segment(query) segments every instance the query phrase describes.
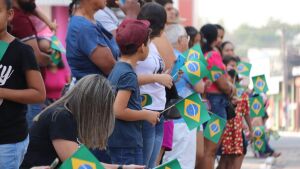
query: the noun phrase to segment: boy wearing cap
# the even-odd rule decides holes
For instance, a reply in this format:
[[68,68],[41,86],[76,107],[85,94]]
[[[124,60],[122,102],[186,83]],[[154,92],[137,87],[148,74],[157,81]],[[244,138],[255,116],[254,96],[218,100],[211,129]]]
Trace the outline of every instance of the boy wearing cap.
[[144,61],[148,55],[149,35],[150,30],[149,27],[150,23],[144,20],[126,19],[120,25],[116,32],[116,40],[120,48],[122,55],[118,63],[117,62],[108,78],[108,79],[116,93],[116,98],[114,104],[114,110],[116,118],[115,127],[108,144],[108,150],[111,157],[112,163],[123,165],[124,164],[143,164],[143,156],[142,121],[145,120],[155,125],[158,122],[160,113],[148,110],[143,110],[141,104],[141,100],[137,75],[134,71],[138,61]]

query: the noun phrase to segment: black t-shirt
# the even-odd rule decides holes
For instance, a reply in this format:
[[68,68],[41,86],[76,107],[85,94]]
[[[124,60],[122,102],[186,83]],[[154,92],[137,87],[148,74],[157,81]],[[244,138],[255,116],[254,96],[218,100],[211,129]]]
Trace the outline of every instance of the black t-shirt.
[[[0,63],[0,88],[17,89],[27,89],[27,83],[25,73],[29,70],[39,70],[33,51],[31,47],[20,42],[20,41],[16,39],[10,43]],[[26,120],[26,105],[7,100],[3,100],[3,102],[0,106],[0,144],[5,144],[16,143],[22,141],[27,137],[28,133],[27,125]]]
[[77,127],[76,122],[73,115],[63,106],[57,106],[47,110],[42,113],[37,121],[34,121],[29,133],[30,137],[30,141],[29,146],[22,165],[21,168],[24,169],[30,168],[34,166],[46,166],[51,164],[58,156],[56,152],[52,143],[52,140],[59,139],[67,140],[77,142]]

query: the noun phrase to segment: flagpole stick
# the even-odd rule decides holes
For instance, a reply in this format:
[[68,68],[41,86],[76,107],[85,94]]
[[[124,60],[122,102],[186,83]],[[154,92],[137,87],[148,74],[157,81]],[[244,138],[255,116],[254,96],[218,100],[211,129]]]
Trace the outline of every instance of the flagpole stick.
[[160,116],[159,116],[160,118],[163,114],[163,113],[167,111],[173,107],[178,103],[186,99],[184,98],[180,100],[175,103],[166,109],[161,112],[160,111]]

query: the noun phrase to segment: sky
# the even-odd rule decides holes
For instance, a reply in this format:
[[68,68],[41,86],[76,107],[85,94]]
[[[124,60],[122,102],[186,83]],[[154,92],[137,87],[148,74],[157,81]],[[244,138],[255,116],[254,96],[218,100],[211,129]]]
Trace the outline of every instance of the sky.
[[198,14],[197,15],[201,18],[201,22],[205,23],[210,22],[214,23],[219,22],[222,20],[225,26],[228,31],[232,31],[242,24],[245,23],[256,27],[260,27],[266,24],[269,18],[278,19],[285,23],[296,24],[300,24],[300,0],[195,0],[197,5],[196,9]]

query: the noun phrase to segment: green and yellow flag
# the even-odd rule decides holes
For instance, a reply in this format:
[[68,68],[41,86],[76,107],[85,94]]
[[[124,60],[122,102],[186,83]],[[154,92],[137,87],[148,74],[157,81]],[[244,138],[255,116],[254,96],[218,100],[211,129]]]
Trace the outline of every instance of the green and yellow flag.
[[90,151],[83,145],[81,145],[79,149],[59,167],[59,169],[104,169],[104,167]]
[[175,159],[171,161],[156,167],[156,168],[153,169],[181,169],[181,167],[179,161],[176,159]]
[[208,122],[205,128],[204,133],[204,137],[209,140],[217,144],[219,141],[221,137],[226,124],[226,120],[213,113],[212,115],[211,113],[211,118]]
[[206,60],[201,49],[201,46],[198,44],[195,45],[191,48],[185,52],[183,54],[186,59],[186,61],[194,60],[195,61],[200,61],[206,66],[208,65]]
[[252,64],[245,62],[239,62],[237,66],[237,70],[238,74],[246,76],[249,76],[250,74],[251,69],[252,65]]
[[252,76],[253,86],[256,93],[266,93],[268,90],[267,81],[266,83],[265,75],[261,75],[253,77]]
[[152,97],[148,94],[144,94],[142,95],[141,96],[142,102],[141,103],[142,107],[144,107],[152,104]]
[[224,73],[225,72],[216,66],[213,66],[209,71],[209,79],[214,82],[215,81],[219,79]]
[[266,144],[265,139],[255,139],[254,144],[254,150],[261,152],[265,152],[266,146]]
[[197,84],[200,80],[208,75],[208,71],[205,65],[200,61],[192,60],[190,60],[185,63],[185,64],[181,69],[188,77],[189,82],[193,85]]
[[1,61],[7,49],[8,49],[9,43],[8,43],[4,41],[0,41],[0,61]]
[[265,127],[263,126],[254,126],[256,127],[252,127],[254,128],[253,133],[255,139],[261,139],[265,137]]
[[56,50],[55,49],[53,55],[52,53],[50,57],[52,62],[56,65],[61,62],[62,58],[61,56],[61,52]]
[[236,86],[237,96],[240,98],[242,96],[246,89],[242,86],[240,84],[236,83],[235,86]]
[[260,152],[264,152],[266,147],[266,141],[265,137],[266,139],[265,127],[263,126],[255,126],[253,131],[254,139],[254,143],[253,145],[255,150]]
[[264,107],[263,98],[260,96],[255,96],[257,97],[253,97],[249,99],[250,101],[250,117],[261,117],[265,115]]
[[207,110],[205,105],[201,100],[198,93],[194,93],[177,103],[175,106],[178,110],[185,121],[189,129],[191,130],[198,127],[199,126],[210,119],[210,117]]
[[51,37],[51,48],[55,50],[62,52],[60,53],[65,53],[66,51],[60,40],[59,40],[57,36],[56,37],[55,35]]

